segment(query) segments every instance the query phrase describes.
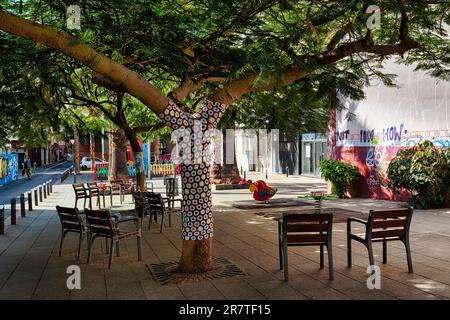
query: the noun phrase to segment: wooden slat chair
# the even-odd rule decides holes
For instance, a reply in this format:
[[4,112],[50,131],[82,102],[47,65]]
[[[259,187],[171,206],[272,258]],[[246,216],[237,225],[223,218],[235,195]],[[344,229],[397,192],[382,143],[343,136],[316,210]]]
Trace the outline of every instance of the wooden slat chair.
[[[412,273],[413,269],[409,238],[409,233],[413,210],[412,208],[402,208],[400,209],[378,210],[377,211],[371,210],[370,211],[367,221],[351,217],[347,221],[347,253],[348,267],[352,267],[352,255],[351,251],[352,239],[365,245],[368,251],[370,267],[374,265],[374,259],[372,245],[373,242],[383,242],[383,264],[387,263],[387,241],[402,241],[406,249],[408,267],[408,271]],[[351,226],[352,222],[362,223],[365,227],[365,234],[353,234]]]
[[[134,199],[135,207],[135,216],[139,217],[141,221],[141,227],[145,217],[148,216],[152,219],[152,214],[150,206],[145,196],[141,191],[132,189],[132,194]],[[156,222],[156,213],[154,216]]]
[[[86,209],[85,212],[90,231],[89,236],[88,256],[87,263],[89,263],[91,258],[93,243],[97,237],[102,237],[110,240],[109,253],[109,261],[108,268],[111,268],[114,248],[115,246],[117,256],[120,256],[120,248],[119,246],[120,240],[130,236],[137,236],[138,261],[141,261],[141,227],[138,217],[128,217],[117,221],[113,221],[110,212],[106,210],[94,210]],[[135,230],[124,232],[119,229],[119,224],[130,221],[135,222]]]
[[111,202],[114,195],[118,195],[120,200],[121,205],[123,202],[122,193],[123,195],[123,184],[124,184],[123,180],[119,179],[115,179],[117,180],[112,180],[110,181],[111,185]]
[[[161,214],[161,222],[160,233],[164,232],[163,231],[165,220],[165,215],[168,215],[169,221],[169,227],[172,227],[171,220],[171,216],[170,203],[165,201],[164,200],[160,193],[146,192],[145,197],[150,207],[150,213],[151,211],[150,218],[148,228],[150,231],[152,220],[152,216],[154,216],[157,222],[157,214]],[[166,209],[166,203],[168,207]]]
[[79,183],[75,184],[72,184],[75,194],[76,199],[75,202],[75,208],[77,207],[77,203],[79,199],[84,199],[84,203],[83,208],[86,208],[86,200],[89,199],[89,208],[93,209],[92,208],[92,200],[89,191],[85,186],[83,183]]
[[280,266],[280,270],[284,270],[284,280],[288,281],[288,255],[287,246],[320,246],[320,268],[324,269],[324,246],[327,247],[328,257],[329,277],[330,281],[334,279],[332,248],[332,234],[333,214],[329,213],[306,214],[284,213],[282,219],[278,220],[279,252]]
[[164,199],[169,203],[169,207],[174,208],[175,202],[180,202],[181,207],[183,203],[183,202],[182,198],[177,198],[175,197],[179,196],[178,184],[178,178],[172,177],[167,177],[166,179],[165,177],[166,192],[166,196]]
[[79,241],[77,259],[78,261],[80,258],[82,242],[85,237],[88,233],[88,229],[77,208],[73,208],[67,207],[55,206],[62,226],[62,231],[60,243],[59,256],[61,256],[63,244],[65,237],[69,232],[78,233],[79,235]]
[[[103,196],[103,203],[105,208],[105,197],[103,192],[102,194],[102,189],[98,186],[96,182],[88,182],[87,184],[87,188],[89,192],[91,198],[97,198],[97,205],[100,209],[101,206],[100,197]],[[92,209],[92,205],[90,208]]]

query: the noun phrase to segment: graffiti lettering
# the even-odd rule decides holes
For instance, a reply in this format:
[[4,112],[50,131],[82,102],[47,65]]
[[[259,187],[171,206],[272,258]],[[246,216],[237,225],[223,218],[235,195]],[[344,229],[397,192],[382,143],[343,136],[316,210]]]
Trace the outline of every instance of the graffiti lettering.
[[343,140],[347,140],[348,138],[348,136],[350,132],[348,129],[344,131],[336,131],[336,140],[342,141]]
[[367,142],[371,143],[374,138],[375,132],[372,128],[372,130],[361,130],[360,133],[360,142]]
[[387,160],[386,159],[388,155],[386,148],[372,147],[368,149],[366,157],[366,165],[369,167],[376,167],[387,164]]
[[447,139],[441,139],[435,140],[433,141],[433,145],[436,146],[443,148],[443,149],[448,148],[450,147],[450,137]]
[[402,135],[406,134],[408,130],[404,129],[404,124],[402,123],[399,127],[398,129],[397,126],[392,126],[385,129],[383,129],[383,141],[398,143],[400,143],[402,139]]

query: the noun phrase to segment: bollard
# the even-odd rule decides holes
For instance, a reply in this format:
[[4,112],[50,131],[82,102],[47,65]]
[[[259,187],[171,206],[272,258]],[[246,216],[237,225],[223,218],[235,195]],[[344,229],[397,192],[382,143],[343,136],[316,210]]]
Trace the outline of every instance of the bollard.
[[40,185],[38,186],[39,192],[39,202],[42,202],[43,200],[42,189],[42,185]]
[[38,206],[38,197],[37,190],[35,187],[34,192],[35,206]]
[[243,172],[243,168],[244,167],[240,166],[240,173],[242,176]]
[[16,225],[16,199],[14,198],[12,199],[11,200],[11,225]]
[[49,197],[50,193],[50,182],[48,181],[46,182],[47,190],[47,194]]
[[246,171],[244,171],[244,181],[247,181],[246,176]]
[[267,180],[268,178],[268,170],[266,169],[265,179]]
[[45,200],[47,198],[47,194],[46,189],[47,189],[45,181],[42,185],[43,192],[43,196]]
[[50,193],[54,192],[53,191],[52,187],[53,183],[52,179],[50,179],[49,182],[50,189]]
[[3,235],[4,233],[4,224],[5,216],[5,212],[4,205],[1,209],[0,207],[0,235]]
[[290,167],[286,166],[286,177],[290,176],[289,175],[289,168]]
[[32,194],[31,189],[30,192],[29,190],[27,194],[28,204],[28,210],[30,211],[34,210],[32,208]]
[[20,203],[21,217],[25,217],[25,197],[23,193],[20,196]]

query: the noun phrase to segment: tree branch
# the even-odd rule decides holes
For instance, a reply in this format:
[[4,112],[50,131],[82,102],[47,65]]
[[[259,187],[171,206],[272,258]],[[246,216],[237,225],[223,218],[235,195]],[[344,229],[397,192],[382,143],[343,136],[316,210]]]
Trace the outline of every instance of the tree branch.
[[75,94],[72,94],[72,97],[77,100],[81,101],[91,106],[93,106],[97,108],[101,111],[112,121],[116,124],[120,126],[118,122],[118,118],[112,114],[109,110],[107,110],[104,106],[97,102],[83,97]]
[[150,126],[145,127],[141,127],[135,128],[133,130],[136,134],[141,133],[143,133],[151,131],[157,131],[167,126],[166,125],[165,123],[158,123]]
[[[419,44],[407,35],[402,35],[403,39],[398,43],[390,45],[374,45],[371,35],[371,31],[369,28],[364,38],[344,44],[329,52],[323,52],[322,54],[310,57],[304,56],[303,58],[311,60],[315,66],[308,69],[302,68],[295,65],[290,65],[279,75],[273,74],[267,77],[266,85],[254,87],[253,83],[257,76],[256,74],[250,74],[246,77],[234,80],[223,87],[216,90],[212,95],[212,99],[228,105],[247,92],[256,91],[268,91],[278,87],[284,87],[289,85],[298,80],[302,79],[323,67],[334,63],[356,53],[369,53],[381,56],[386,56],[396,54],[402,55],[407,51],[419,47]],[[403,23],[401,24],[404,32],[407,21],[403,15]]]
[[0,10],[0,30],[10,33],[35,42],[40,43],[60,51],[108,78],[121,84],[126,91],[138,99],[156,113],[160,113],[164,111],[168,104],[168,99],[163,95],[161,91],[145,80],[142,76],[98,52],[86,44],[65,32],[33,22],[11,14],[3,10]]

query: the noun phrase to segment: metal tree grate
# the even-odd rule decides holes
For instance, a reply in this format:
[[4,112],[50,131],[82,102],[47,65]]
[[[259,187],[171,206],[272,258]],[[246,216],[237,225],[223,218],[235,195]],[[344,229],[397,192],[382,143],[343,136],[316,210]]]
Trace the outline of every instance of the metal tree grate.
[[158,281],[161,285],[165,285],[171,283],[196,282],[207,280],[212,280],[227,277],[246,275],[237,265],[223,257],[218,257],[214,259],[215,269],[204,273],[196,274],[177,272],[178,262],[171,262],[147,265],[150,272],[156,281]]

